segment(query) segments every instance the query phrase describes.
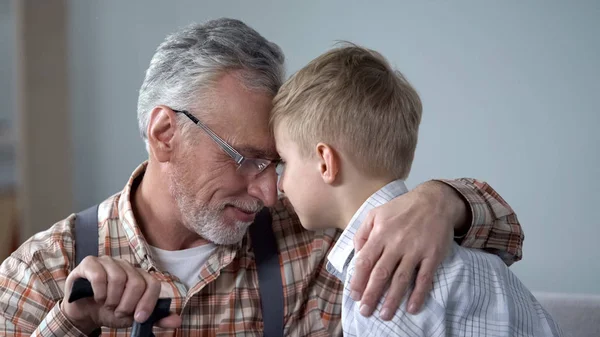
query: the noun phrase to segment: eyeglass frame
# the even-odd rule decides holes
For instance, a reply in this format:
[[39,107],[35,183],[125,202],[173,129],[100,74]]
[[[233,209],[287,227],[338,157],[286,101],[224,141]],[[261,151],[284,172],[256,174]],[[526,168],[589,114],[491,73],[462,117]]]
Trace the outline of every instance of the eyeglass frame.
[[[241,173],[239,174],[251,176],[260,174],[272,164],[277,167],[281,160],[279,159],[272,160],[260,158],[250,158],[244,156],[236,150],[227,142],[220,137],[213,131],[196,117],[186,110],[181,110],[171,109],[173,112],[183,114],[208,134],[211,139],[229,156],[233,159],[237,166],[237,171]],[[240,168],[247,163],[254,164],[251,167],[255,169],[251,173],[245,172],[247,173],[240,172]]]

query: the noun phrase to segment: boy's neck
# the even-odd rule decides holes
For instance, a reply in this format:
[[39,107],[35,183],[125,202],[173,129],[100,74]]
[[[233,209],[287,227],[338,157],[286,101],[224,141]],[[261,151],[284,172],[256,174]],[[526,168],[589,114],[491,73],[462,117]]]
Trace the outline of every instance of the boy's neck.
[[338,206],[341,211],[340,213],[340,217],[337,222],[336,227],[343,230],[347,227],[355,214],[367,199],[376,192],[394,180],[392,179],[384,179],[368,178],[357,176],[356,179],[348,179],[338,191]]

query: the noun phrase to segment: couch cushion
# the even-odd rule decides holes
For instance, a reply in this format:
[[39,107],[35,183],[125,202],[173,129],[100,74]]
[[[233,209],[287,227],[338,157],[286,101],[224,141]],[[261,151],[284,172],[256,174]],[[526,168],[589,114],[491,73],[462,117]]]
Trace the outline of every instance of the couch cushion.
[[534,295],[545,309],[547,310],[564,332],[566,336],[579,337],[600,337],[600,295],[591,295],[560,293],[534,292]]

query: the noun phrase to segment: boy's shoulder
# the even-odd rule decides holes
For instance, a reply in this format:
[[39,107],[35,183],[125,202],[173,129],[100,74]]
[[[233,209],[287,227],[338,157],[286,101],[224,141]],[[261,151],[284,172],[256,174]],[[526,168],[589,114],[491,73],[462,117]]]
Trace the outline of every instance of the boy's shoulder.
[[482,250],[463,247],[453,242],[449,254],[439,267],[434,278],[434,283],[437,281],[442,282],[442,280],[452,280],[459,279],[463,281],[483,273],[490,275],[494,274],[499,275],[506,275],[511,272],[501,258],[494,254],[486,252]]
[[452,243],[449,254],[446,258],[440,265],[434,275],[432,292],[433,298],[441,303],[445,303],[446,300],[454,298],[459,300],[462,292],[472,293],[476,289],[506,288],[510,287],[509,279],[514,276],[502,260],[496,255],[480,250],[463,247],[455,243]]
[[[501,258],[494,254],[483,250],[460,246],[457,243],[453,242],[451,246],[450,252],[442,264],[460,264],[466,266],[471,266],[476,265],[482,268],[486,268],[490,267],[502,269],[508,269],[508,268]],[[485,266],[479,265],[485,261]]]
[[[380,302],[372,316],[366,318],[361,315],[359,306],[354,301],[343,299],[344,331],[347,335],[374,336],[389,336],[412,335],[427,336],[468,335],[464,328],[465,322],[487,322],[492,325],[508,329],[520,326],[521,322],[514,322],[507,318],[510,310],[521,310],[531,323],[535,319],[529,305],[531,300],[530,294],[498,256],[479,250],[465,248],[453,243],[448,256],[441,264],[434,275],[433,288],[422,309],[417,315],[407,314],[406,309],[408,296],[404,297],[399,309],[391,321],[383,321],[379,317],[383,302]],[[354,272],[356,256],[355,254],[349,262],[344,279],[344,298],[348,297],[350,292],[349,283]],[[522,299],[519,303],[505,300],[507,296]],[[413,290],[414,284],[408,288],[408,295]],[[519,308],[515,309],[516,304]]]

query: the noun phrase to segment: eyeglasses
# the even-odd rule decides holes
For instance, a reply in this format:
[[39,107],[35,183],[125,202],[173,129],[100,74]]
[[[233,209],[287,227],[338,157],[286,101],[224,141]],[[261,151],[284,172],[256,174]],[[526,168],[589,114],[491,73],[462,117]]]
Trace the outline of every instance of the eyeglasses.
[[176,113],[180,113],[185,115],[193,122],[205,131],[217,145],[219,145],[223,151],[233,159],[237,165],[237,172],[246,176],[252,176],[257,175],[269,167],[269,165],[273,164],[277,166],[280,160],[272,160],[257,158],[247,158],[242,155],[229,144],[217,135],[197,118],[186,110],[179,110],[171,109]]

